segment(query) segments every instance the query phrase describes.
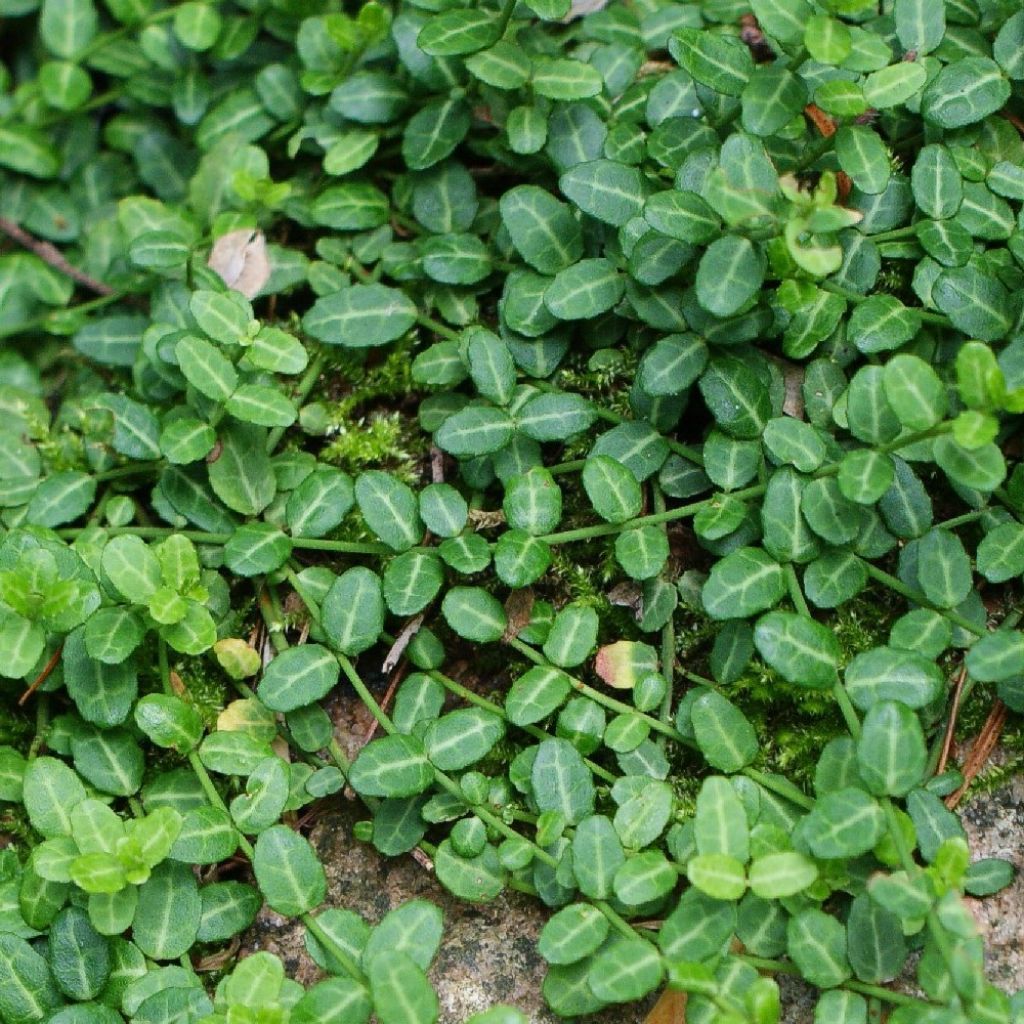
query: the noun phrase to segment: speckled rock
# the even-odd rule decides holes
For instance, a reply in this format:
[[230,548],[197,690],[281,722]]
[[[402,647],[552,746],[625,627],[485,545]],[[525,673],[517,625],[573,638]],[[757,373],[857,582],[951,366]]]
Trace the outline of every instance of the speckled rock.
[[[547,912],[532,898],[510,891],[490,904],[473,906],[454,899],[439,885],[433,875],[411,857],[382,858],[371,847],[352,838],[352,825],[361,815],[357,804],[345,803],[320,818],[310,836],[327,870],[329,904],[351,908],[373,923],[407,899],[424,898],[440,904],[445,916],[445,936],[430,976],[440,994],[441,1024],[460,1024],[473,1013],[501,1001],[523,1009],[533,1024],[555,1024],[559,1019],[545,1008],[540,990],[545,968],[534,947]],[[1024,778],[1019,777],[994,793],[978,795],[964,809],[964,822],[975,858],[995,856],[1009,858],[1020,870],[1024,865]],[[986,938],[990,979],[1010,993],[1024,986],[1024,944],[1020,939],[1024,904],[1024,875],[1019,873],[1011,887],[992,898],[969,901]],[[291,976],[308,985],[321,974],[304,949],[302,926],[264,909],[244,944],[247,950],[265,949],[280,955]],[[784,1007],[783,1024],[813,1024],[814,994],[797,979],[781,977]],[[614,1008],[592,1019],[597,1024],[643,1024],[649,1006]]]
[[986,962],[990,980],[1011,994],[1024,987],[1024,851],[1024,777],[1018,776],[997,791],[976,797],[963,809],[963,821],[974,858],[1000,857],[1011,861],[1018,870],[1013,883],[995,896],[968,901],[986,942]]

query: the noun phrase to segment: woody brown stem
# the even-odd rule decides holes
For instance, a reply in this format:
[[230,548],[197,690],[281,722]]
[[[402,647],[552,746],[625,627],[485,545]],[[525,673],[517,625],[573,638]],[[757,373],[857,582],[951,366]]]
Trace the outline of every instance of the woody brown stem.
[[46,263],[86,288],[100,295],[106,296],[114,294],[114,289],[70,264],[58,248],[51,243],[35,238],[10,219],[0,217],[0,231],[19,244],[36,255]]

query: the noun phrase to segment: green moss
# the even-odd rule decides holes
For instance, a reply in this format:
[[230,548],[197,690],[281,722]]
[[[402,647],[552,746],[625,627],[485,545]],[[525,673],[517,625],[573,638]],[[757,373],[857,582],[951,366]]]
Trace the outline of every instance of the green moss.
[[369,468],[387,470],[410,483],[419,482],[421,463],[428,449],[414,424],[400,412],[374,412],[368,416],[356,418],[338,417],[337,424],[331,431],[329,441],[321,453],[321,458],[355,475]]

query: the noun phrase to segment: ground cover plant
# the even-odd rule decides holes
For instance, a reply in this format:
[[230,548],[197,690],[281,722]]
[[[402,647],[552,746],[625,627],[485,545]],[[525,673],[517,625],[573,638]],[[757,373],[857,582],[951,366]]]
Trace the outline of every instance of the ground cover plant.
[[[978,930],[961,896],[996,893],[1013,877],[1007,862],[972,859],[953,806],[969,781],[948,756],[959,708],[982,709],[982,755],[1007,714],[1024,712],[1024,634],[1018,629],[1024,537],[1019,413],[1024,409],[1024,14],[1016,0],[633,0],[571,11],[567,0],[339,4],[317,0],[157,3],[152,0],[0,0],[0,522],[0,795],[8,844],[0,854],[0,1018],[7,1024],[431,1023],[439,1012],[427,972],[444,934],[440,910],[416,900],[372,923],[337,905],[307,834],[317,808],[353,790],[367,809],[357,835],[391,857],[419,848],[446,889],[468,901],[488,901],[508,887],[532,893],[553,911],[539,941],[549,1007],[572,1018],[671,989],[687,993],[688,1024],[766,1024],[780,1019],[779,973],[797,974],[819,990],[815,1024],[1007,1024],[1024,1020],[1024,999],[987,982]],[[301,922],[323,980],[303,989],[270,954],[234,955],[262,905]],[[349,761],[328,711],[358,698],[373,712],[379,732]],[[520,1010],[495,1006],[472,1024],[523,1024]]]

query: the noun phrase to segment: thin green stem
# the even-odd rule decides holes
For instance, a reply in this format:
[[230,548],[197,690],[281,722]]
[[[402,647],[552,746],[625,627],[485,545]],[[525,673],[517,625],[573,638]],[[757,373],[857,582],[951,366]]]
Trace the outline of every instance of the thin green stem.
[[925,595],[906,585],[902,581],[864,559],[860,560],[871,577],[902,596],[915,603],[935,611],[942,615],[955,625],[976,636],[983,636],[985,632],[984,627],[980,627],[954,611],[936,606]]
[[787,563],[785,567],[785,573],[787,585],[791,601],[799,614],[804,617],[808,618],[812,618],[811,614],[792,563]]
[[[299,382],[292,397],[296,406],[301,406],[315,385],[323,369],[325,358],[322,351],[317,351]],[[287,427],[275,427],[268,435],[266,444],[268,453],[273,453],[276,449],[284,435]]]
[[[654,731],[682,743],[686,743],[685,738],[672,726],[651,715],[639,711],[634,707],[607,695],[572,676],[567,676],[571,685],[578,691],[608,709],[620,714],[634,715],[641,718]],[[508,641],[508,645],[535,663],[547,667],[555,667],[541,654],[524,642],[515,637]]]
[[855,740],[859,737],[861,729],[860,719],[854,706],[842,682],[837,681],[833,687],[833,696],[839,706],[848,730]]

